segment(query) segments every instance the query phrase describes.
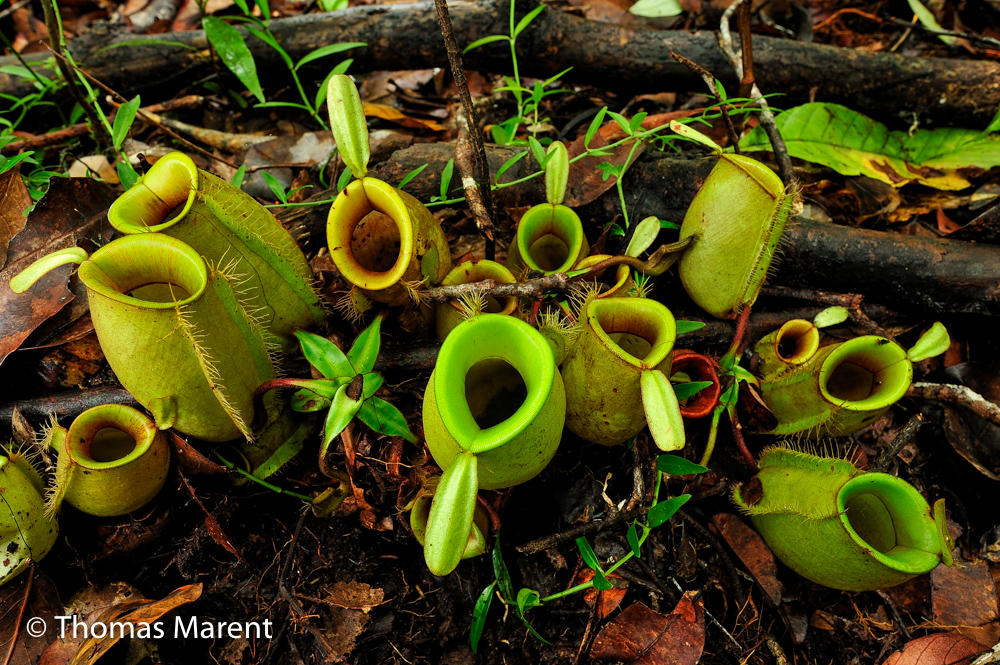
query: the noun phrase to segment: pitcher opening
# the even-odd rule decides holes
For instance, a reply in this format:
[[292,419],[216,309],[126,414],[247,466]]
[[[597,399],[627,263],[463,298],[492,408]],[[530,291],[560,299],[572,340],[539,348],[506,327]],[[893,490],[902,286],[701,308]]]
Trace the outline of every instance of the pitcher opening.
[[844,342],[831,352],[821,367],[819,381],[820,389],[824,398],[847,410],[876,410],[893,404],[903,396],[909,386],[912,375],[912,365],[901,347],[890,340],[875,336],[863,336]]

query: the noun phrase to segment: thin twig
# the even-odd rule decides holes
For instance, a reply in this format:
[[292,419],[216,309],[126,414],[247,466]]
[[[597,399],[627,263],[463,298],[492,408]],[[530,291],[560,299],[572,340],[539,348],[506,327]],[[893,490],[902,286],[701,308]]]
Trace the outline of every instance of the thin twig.
[[[290,542],[288,557],[283,563],[278,579],[278,586],[279,594],[288,602],[291,609],[299,618],[306,618],[308,614],[295,597],[284,585],[295,557],[295,549],[306,517],[309,511],[308,507],[304,507],[301,512]],[[307,621],[306,627],[316,640],[323,654],[324,660],[337,652],[326,637],[324,633]]]
[[913,439],[919,429],[925,422],[922,413],[918,412],[902,427],[894,438],[880,453],[876,459],[869,467],[869,471],[876,472],[880,472],[884,471],[892,460],[900,451],[903,447]]
[[716,78],[711,72],[694,61],[672,50],[669,54],[672,58],[700,76],[705,83],[718,104],[730,138],[730,143],[736,153],[740,152],[738,144],[739,137],[728,111],[727,105],[721,97],[715,83]]
[[11,661],[18,639],[21,624],[22,624],[32,589],[34,573],[35,569],[32,563],[29,568],[29,574],[23,599],[14,625],[14,629],[9,648],[2,665],[9,665]]
[[980,417],[1000,427],[1000,407],[966,386],[960,385],[919,382],[913,384],[907,392],[908,396],[934,400],[946,402],[964,407]]
[[467,147],[463,153],[461,139],[455,156],[468,202],[476,220],[477,228],[486,241],[485,254],[486,258],[491,260],[495,258],[494,218],[495,209],[489,181],[489,170],[485,149],[464,70],[461,55],[454,37],[452,23],[446,0],[434,0],[442,35],[452,73],[463,107],[467,130]]
[[[793,185],[796,181],[786,146],[778,130],[772,113],[767,102],[755,81],[750,88],[750,96],[757,104],[761,111],[760,116],[760,121],[769,138],[782,179],[787,187]],[[744,76],[744,69],[741,55],[736,51],[733,38],[729,26],[732,15],[744,0],[736,0],[723,14],[720,25],[719,45],[736,72],[738,78],[742,80]],[[749,40],[746,46],[748,56],[751,54]]]

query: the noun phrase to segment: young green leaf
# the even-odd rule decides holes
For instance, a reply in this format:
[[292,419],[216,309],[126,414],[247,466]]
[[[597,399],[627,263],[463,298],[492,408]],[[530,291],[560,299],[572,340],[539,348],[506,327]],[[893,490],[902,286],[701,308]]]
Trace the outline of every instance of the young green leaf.
[[526,610],[541,605],[540,595],[537,590],[529,588],[520,588],[517,594],[516,603],[519,615],[523,617]]
[[641,554],[637,523],[634,521],[629,527],[626,533],[626,539],[634,556],[640,558]]
[[[910,7],[923,26],[931,30],[940,32],[945,31],[937,21],[933,13],[918,0],[907,0]],[[958,41],[955,36],[947,35],[938,35],[938,38],[944,43],[950,46],[955,45]]]
[[366,42],[343,42],[339,43],[331,44],[315,49],[304,56],[294,65],[293,69],[297,70],[307,63],[355,48],[364,47],[368,46]]
[[536,161],[539,165],[539,167],[544,169],[546,162],[546,153],[545,149],[535,137],[529,136],[527,140],[530,149]]
[[339,194],[349,183],[353,175],[351,170],[349,167],[345,167],[345,168],[338,177],[336,185],[336,189]]
[[590,142],[602,125],[604,118],[608,111],[608,107],[604,106],[598,112],[592,120],[585,134],[584,141],[584,146],[588,148]]
[[236,170],[233,175],[231,179],[231,184],[237,188],[241,188],[246,174],[246,163],[242,163]]
[[329,82],[332,77],[341,74],[345,74],[347,70],[353,62],[354,58],[347,58],[336,65],[327,75],[319,87],[315,96],[313,108],[317,111],[323,104],[327,96]]
[[704,389],[712,385],[712,381],[688,381],[679,383],[673,384],[674,393],[678,401],[682,401],[692,397]]
[[498,182],[501,175],[502,175],[519,161],[530,153],[528,150],[518,153],[504,162],[498,169],[496,173],[496,178]]
[[604,572],[600,564],[594,551],[586,538],[582,536],[575,539],[575,542],[581,555],[584,564],[596,572]]
[[697,331],[706,326],[706,323],[700,321],[676,320],[676,334],[679,335],[685,334]]
[[545,175],[546,197],[549,204],[556,205],[562,204],[567,189],[569,174],[569,161],[567,149],[561,141],[554,141],[547,150],[545,164]]
[[121,159],[116,164],[116,171],[119,177],[120,182],[125,189],[131,188],[138,180],[139,176],[130,162],[126,159]]
[[491,604],[494,592],[497,583],[495,580],[486,587],[481,592],[473,608],[472,621],[469,634],[471,650],[476,653],[484,629],[485,623]]
[[510,41],[509,36],[496,34],[477,39],[463,49],[463,53],[466,53],[476,48],[500,41]]
[[356,417],[374,431],[390,436],[400,436],[413,443],[417,443],[417,438],[409,427],[404,416],[395,406],[380,398],[372,396],[365,400]]
[[367,328],[358,335],[347,354],[347,358],[356,372],[361,373],[371,372],[373,368],[380,349],[380,327],[383,316],[379,315]]
[[660,450],[670,451],[682,449],[685,443],[685,432],[677,398],[668,378],[659,370],[644,370],[640,376],[641,396],[648,426],[654,442]]
[[907,357],[913,362],[918,362],[927,358],[939,355],[947,350],[951,343],[949,334],[944,325],[939,322],[935,322],[928,330],[924,332],[914,345],[907,352]]
[[324,455],[330,444],[348,425],[360,409],[363,400],[350,396],[351,383],[345,383],[339,387],[334,396],[324,424],[324,434],[321,455]]
[[265,98],[259,81],[253,56],[246,44],[244,38],[238,30],[221,19],[213,16],[205,16],[202,20],[206,38],[227,68],[235,75],[260,102],[264,102]]
[[331,379],[346,377],[353,377],[356,373],[344,352],[330,340],[315,334],[300,330],[294,333],[299,341],[303,357],[326,378]]
[[677,134],[685,138],[694,142],[699,143],[709,148],[714,152],[721,153],[723,149],[717,143],[707,136],[687,125],[672,119],[670,123],[670,129]]
[[708,468],[702,465],[697,464],[677,455],[667,454],[663,454],[657,457],[656,466],[657,470],[667,475],[678,476],[700,474],[707,472]]
[[362,103],[357,88],[352,80],[344,74],[337,74],[330,78],[327,91],[327,105],[331,128],[335,138],[339,152],[344,162],[357,179],[365,177],[370,156],[369,135]]
[[634,229],[631,239],[625,251],[625,256],[636,257],[649,248],[656,239],[660,230],[660,224],[657,216],[648,216],[639,222]]
[[818,328],[823,328],[833,326],[842,323],[848,319],[849,315],[847,308],[840,306],[831,306],[817,313],[813,320],[814,325]]
[[441,173],[441,178],[439,190],[440,198],[444,201],[447,197],[453,175],[454,167],[454,159],[449,159]]
[[507,568],[502,555],[499,532],[495,537],[495,544],[491,554],[491,558],[494,572],[494,576],[498,584],[501,597],[507,603],[514,603],[515,599],[512,582]]
[[619,113],[609,110],[608,114],[619,126],[626,134],[631,135],[634,133],[631,129],[629,121],[626,117]]
[[429,165],[429,163],[424,163],[424,164],[415,168],[409,172],[402,178],[397,186],[398,189],[401,189],[407,184],[422,173]]
[[512,38],[518,37],[523,30],[527,28],[530,24],[546,7],[546,5],[542,4],[530,11],[530,12],[520,19],[513,31]]
[[670,520],[677,511],[691,498],[691,494],[684,494],[659,502],[651,507],[648,514],[647,519],[650,528],[655,528],[660,526]]
[[639,0],[627,10],[634,15],[651,18],[660,18],[674,16],[681,14],[683,10],[678,0]]
[[262,171],[261,174],[266,183],[276,199],[282,203],[287,203],[287,194],[282,185],[275,176],[266,171]]
[[[243,26],[248,32],[269,46],[280,56],[285,64],[289,69],[293,69],[293,63],[291,57],[278,41],[274,34],[267,29],[250,24]],[[256,21],[255,18],[250,20]]]
[[436,576],[446,575],[456,568],[465,550],[472,524],[478,486],[478,461],[476,455],[466,450],[455,457],[441,477],[428,516],[425,535],[424,558],[429,570]]
[[135,97],[120,106],[114,118],[112,130],[112,137],[115,150],[120,150],[123,143],[134,121],[138,109],[140,105],[140,98],[137,94]]

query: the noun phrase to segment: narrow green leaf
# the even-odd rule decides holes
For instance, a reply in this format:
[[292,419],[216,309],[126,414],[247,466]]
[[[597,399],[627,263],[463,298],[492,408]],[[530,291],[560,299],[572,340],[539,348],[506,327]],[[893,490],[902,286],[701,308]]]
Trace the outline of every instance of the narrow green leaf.
[[[938,31],[945,31],[937,21],[932,12],[925,7],[919,0],[907,0],[910,7],[922,25],[931,30]],[[949,35],[937,35],[940,40],[951,47],[957,43],[957,38]]]
[[718,144],[709,137],[690,126],[674,120],[670,122],[670,129],[677,134],[687,139],[705,146],[709,148],[714,152],[721,153],[723,149]]
[[935,322],[928,330],[924,332],[914,345],[907,352],[907,357],[913,362],[918,362],[925,359],[942,354],[947,350],[951,342],[949,333],[943,324],[939,322]]
[[329,379],[348,377],[353,377],[356,373],[345,353],[330,340],[315,334],[300,330],[295,332],[296,337],[299,341],[303,357],[325,377]]
[[307,63],[335,54],[344,52],[348,50],[367,46],[367,42],[343,42],[339,43],[331,44],[315,49],[304,56],[294,65],[294,69],[297,70]]
[[625,256],[637,257],[649,248],[656,239],[660,231],[660,226],[659,219],[655,216],[648,216],[640,221],[633,231],[632,237],[625,251]]
[[516,154],[504,162],[499,168],[496,173],[497,182],[501,176],[523,158],[529,154],[529,149]]
[[706,324],[705,322],[684,320],[676,320],[676,334],[679,335],[690,333],[702,329]]
[[135,97],[120,106],[114,118],[112,129],[112,137],[115,150],[120,150],[123,143],[134,121],[138,109],[140,105],[140,98],[138,94]]
[[454,159],[449,159],[442,171],[441,176],[439,192],[442,199],[447,199],[447,196],[453,175],[454,167]]
[[491,604],[494,592],[497,583],[495,580],[483,589],[474,605],[469,635],[471,650],[476,653],[484,628]]
[[589,147],[590,142],[602,125],[604,118],[608,111],[608,107],[604,106],[598,112],[592,120],[585,134],[584,143],[584,147]]
[[269,21],[271,17],[269,1],[267,0],[254,0],[260,11],[264,22]]
[[478,461],[475,454],[465,451],[455,457],[449,467],[445,469],[437,487],[428,517],[425,535],[424,558],[429,570],[436,576],[446,575],[456,568],[465,550],[472,524],[478,486]]
[[382,315],[380,315],[358,335],[347,354],[347,358],[357,373],[364,373],[372,371],[379,352]]
[[1000,131],[1000,107],[994,115],[990,122],[984,130],[984,134],[988,134],[993,133]]
[[526,610],[541,605],[539,591],[529,588],[521,588],[517,594],[516,604],[519,615],[523,617]]
[[507,568],[502,555],[499,532],[495,537],[495,545],[491,554],[491,558],[494,572],[494,576],[499,586],[500,595],[506,603],[515,603],[516,600],[514,595],[512,582]]
[[679,383],[673,384],[673,389],[677,400],[682,401],[690,398],[709,386],[713,385],[711,381],[688,381]]
[[823,328],[837,325],[846,321],[849,317],[849,313],[846,307],[840,306],[831,306],[816,314],[813,320],[814,325],[818,328]]
[[683,448],[685,441],[685,432],[677,398],[668,378],[659,370],[644,370],[640,376],[641,396],[648,426],[654,442],[660,450],[671,451]]
[[344,170],[342,171],[337,180],[336,189],[338,194],[348,185],[352,178],[353,174],[350,167],[345,166]]
[[613,588],[613,584],[607,578],[604,572],[596,570],[594,572],[593,584],[594,588],[600,591],[608,590]]
[[535,137],[529,135],[528,140],[528,145],[536,161],[539,165],[539,167],[544,169],[546,162],[546,153],[545,149]]
[[634,133],[630,127],[629,121],[626,117],[619,113],[609,110],[608,114],[619,126],[626,134],[631,135]]
[[348,394],[349,383],[344,383],[337,391],[332,400],[324,425],[323,445],[321,455],[325,453],[332,441],[344,430],[361,408],[362,400],[353,399]]
[[545,172],[546,198],[550,204],[559,205],[563,202],[568,184],[569,172],[569,163],[568,152],[564,144],[560,141],[554,141],[549,147],[546,153]]
[[287,195],[281,183],[271,174],[267,171],[262,171],[261,174],[266,183],[276,199],[282,203],[287,203]]
[[639,540],[637,524],[633,522],[627,531],[626,535],[626,539],[634,556],[640,559],[641,555],[641,552]]
[[477,39],[468,45],[463,49],[463,53],[466,53],[474,49],[493,43],[501,41],[509,41],[509,36],[496,34]]
[[604,572],[600,564],[594,551],[586,538],[582,536],[575,539],[575,542],[581,555],[583,562],[590,568],[596,572]]
[[378,397],[369,397],[365,401],[358,413],[358,418],[367,426],[374,431],[390,436],[401,436],[412,443],[416,443],[417,439],[409,427],[403,414],[394,406],[388,402]]
[[246,164],[242,163],[237,169],[233,175],[231,182],[232,185],[237,188],[241,188],[246,174]]
[[338,74],[328,78],[327,107],[331,126],[341,158],[355,176],[359,178],[365,177],[370,156],[369,133],[361,99],[354,83],[349,77],[343,74]]
[[327,12],[336,11],[348,8],[349,4],[349,0],[319,0],[319,5],[323,12]]
[[129,189],[138,181],[139,176],[130,162],[126,159],[121,159],[116,164],[116,171],[119,177],[120,182],[125,189]]
[[515,38],[520,35],[536,17],[545,9],[546,5],[542,4],[532,10],[522,18],[517,24],[513,32],[512,37]]
[[683,9],[678,0],[639,0],[627,10],[634,15],[651,18],[660,18],[674,16],[681,14]]
[[424,163],[424,164],[415,168],[406,174],[400,181],[397,187],[398,189],[402,189],[407,184],[422,173],[429,165],[429,163]]
[[660,526],[670,520],[677,511],[691,498],[691,494],[684,494],[659,502],[650,508],[647,519],[648,523],[651,528],[655,528]]
[[235,75],[260,102],[264,102],[265,98],[258,77],[255,63],[252,54],[248,48],[241,33],[235,28],[221,19],[207,15],[202,20],[206,38],[227,68]]
[[634,133],[641,127],[642,123],[647,117],[648,113],[644,112],[637,113],[630,119],[629,124],[630,133]]
[[658,455],[656,466],[657,470],[665,474],[675,476],[702,474],[708,471],[707,467],[697,464],[677,455],[667,454]]
[[[289,69],[293,69],[293,62],[290,56],[277,40],[277,38],[268,29],[259,27],[253,24],[248,24],[243,27],[251,34],[272,48],[282,59],[285,64]],[[257,18],[251,18],[250,21],[257,22]]]

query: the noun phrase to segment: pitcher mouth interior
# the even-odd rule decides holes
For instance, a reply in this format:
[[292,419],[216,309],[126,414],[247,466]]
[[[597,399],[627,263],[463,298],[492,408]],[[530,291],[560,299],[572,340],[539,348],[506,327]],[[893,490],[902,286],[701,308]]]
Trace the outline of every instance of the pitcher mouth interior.
[[192,159],[183,153],[175,152],[161,157],[138,183],[113,202],[108,212],[109,220],[115,228],[124,233],[158,232],[170,227],[185,216],[191,208],[197,189],[198,171]]
[[80,267],[79,276],[88,288],[112,300],[147,309],[169,309],[195,301],[203,294],[208,282],[207,266],[196,251],[184,242],[159,233],[145,233],[120,237],[94,252]]
[[569,208],[563,205],[541,204],[528,210],[519,222],[516,240],[522,260],[532,269],[548,273],[563,272],[572,268],[583,247],[584,235],[579,217]]
[[[479,260],[465,261],[452,269],[440,284],[444,286],[472,283],[490,279],[500,283],[516,283],[515,278],[508,268],[499,263],[485,259]],[[498,299],[492,296],[487,296],[485,308],[482,313],[512,314],[517,307],[517,298],[509,297]],[[458,300],[453,299],[448,301],[449,305],[458,311],[464,311],[462,305]]]
[[408,209],[398,193],[388,184],[373,178],[365,178],[351,183],[341,191],[331,208],[328,227],[328,240],[332,256],[341,271],[349,274],[351,280],[363,288],[374,290],[384,289],[395,284],[403,277],[412,259],[414,230]]
[[[629,266],[622,264],[604,269],[591,278],[591,282],[597,284],[599,290],[596,297],[600,298],[606,297],[624,287],[628,282],[630,275],[630,270]],[[613,257],[607,254],[596,254],[583,258],[573,269],[579,270],[588,268]]]
[[[434,388],[437,405],[444,426],[462,448],[474,453],[482,453],[500,446],[519,434],[532,423],[547,401],[555,378],[555,365],[551,347],[542,335],[522,321],[509,316],[497,314],[482,314],[466,320],[453,329],[441,347],[434,373]],[[467,388],[480,372],[491,373],[507,365],[519,376],[524,388],[524,399],[510,416],[486,427],[481,427],[468,397]],[[516,391],[516,381],[511,383]]]
[[912,378],[912,365],[902,348],[890,340],[875,336],[862,336],[844,342],[832,351],[823,362],[819,377],[820,391],[826,400],[844,409],[862,411],[875,410],[889,406],[904,396]]
[[676,336],[676,326],[673,316],[667,308],[658,302],[646,299],[621,297],[591,300],[587,307],[588,324],[606,347],[613,353],[626,362],[640,368],[653,368],[669,358]]
[[935,567],[940,559],[941,541],[927,503],[915,488],[893,476],[881,473],[868,473],[856,477],[845,483],[838,494],[837,505],[843,525],[853,540],[868,551],[879,562],[892,569],[908,573],[923,573]]
[[119,467],[140,457],[147,452],[158,431],[152,421],[135,409],[126,405],[106,404],[89,409],[80,415],[72,424],[67,435],[67,448],[75,463],[85,468],[97,470]]
[[811,322],[803,319],[794,319],[787,322],[778,330],[774,344],[775,352],[778,358],[784,362],[791,364],[801,364],[807,361],[815,354],[819,347],[820,336],[818,328]]

